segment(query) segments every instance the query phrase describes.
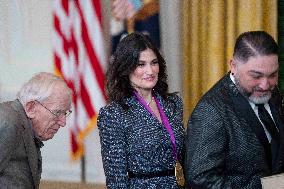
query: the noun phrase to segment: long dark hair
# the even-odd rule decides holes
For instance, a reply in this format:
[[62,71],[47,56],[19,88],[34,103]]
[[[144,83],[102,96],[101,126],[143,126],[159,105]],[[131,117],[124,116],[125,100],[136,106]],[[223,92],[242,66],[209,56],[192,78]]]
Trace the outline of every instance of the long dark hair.
[[166,64],[164,59],[157,48],[148,36],[141,33],[134,32],[128,35],[120,41],[112,57],[111,58],[109,67],[106,76],[106,84],[109,101],[116,101],[122,104],[123,98],[132,96],[134,88],[130,84],[129,76],[136,68],[138,66],[140,53],[148,48],[152,50],[155,54],[157,56],[159,67],[158,81],[154,88],[154,91],[160,94],[164,98],[166,98],[168,94],[168,89],[166,69]]

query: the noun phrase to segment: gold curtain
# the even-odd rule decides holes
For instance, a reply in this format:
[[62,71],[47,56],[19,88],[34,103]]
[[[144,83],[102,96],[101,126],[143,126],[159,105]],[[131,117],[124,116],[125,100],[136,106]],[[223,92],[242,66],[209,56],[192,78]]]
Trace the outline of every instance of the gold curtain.
[[217,82],[229,69],[227,63],[232,56],[234,44],[237,36],[243,32],[251,30],[264,30],[271,34],[276,40],[277,34],[277,0],[191,0],[183,0],[182,5],[182,34],[183,56],[183,87],[184,111],[185,121],[187,121],[194,107],[203,94]]

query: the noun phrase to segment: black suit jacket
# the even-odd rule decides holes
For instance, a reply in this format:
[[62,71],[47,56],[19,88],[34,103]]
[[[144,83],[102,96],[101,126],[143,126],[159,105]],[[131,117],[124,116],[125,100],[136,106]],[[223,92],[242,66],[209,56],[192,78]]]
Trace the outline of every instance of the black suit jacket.
[[281,99],[279,93],[275,90],[269,103],[275,121],[279,129],[281,138],[280,145],[276,152],[272,154],[273,161],[272,165],[269,157],[271,152],[269,144],[262,126],[246,98],[240,94],[234,83],[233,83],[230,78],[228,73],[212,88],[204,95],[195,108],[189,121],[186,139],[185,176],[187,184],[193,188],[250,188],[252,189],[261,188],[260,178],[269,175],[283,172],[284,149],[283,140],[284,135],[283,128],[283,116],[281,112]]

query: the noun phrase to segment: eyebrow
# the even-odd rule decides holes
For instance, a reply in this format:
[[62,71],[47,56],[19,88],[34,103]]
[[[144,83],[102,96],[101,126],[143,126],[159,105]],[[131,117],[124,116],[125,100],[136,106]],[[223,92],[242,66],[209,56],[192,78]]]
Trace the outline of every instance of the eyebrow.
[[[151,61],[151,62],[158,61],[158,58],[156,58]],[[144,63],[147,61],[141,60],[138,61]]]
[[[266,75],[264,73],[254,70],[250,70],[247,72],[260,75]],[[279,70],[278,68],[277,70],[270,74],[271,75],[272,75],[276,74]]]

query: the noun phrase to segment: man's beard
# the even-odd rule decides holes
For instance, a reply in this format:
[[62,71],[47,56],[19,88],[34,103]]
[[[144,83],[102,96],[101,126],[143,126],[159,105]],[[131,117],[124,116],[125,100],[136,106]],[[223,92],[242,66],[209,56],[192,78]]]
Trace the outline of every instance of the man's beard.
[[266,91],[266,94],[265,94],[261,96],[252,96],[253,92],[257,91],[262,92],[260,91],[264,91],[258,87],[257,86],[252,89],[252,92],[247,91],[246,89],[241,86],[239,78],[236,74],[235,76],[235,82],[236,86],[242,95],[247,98],[247,99],[255,104],[264,104],[268,102],[271,97],[272,93],[270,89],[270,91]]

